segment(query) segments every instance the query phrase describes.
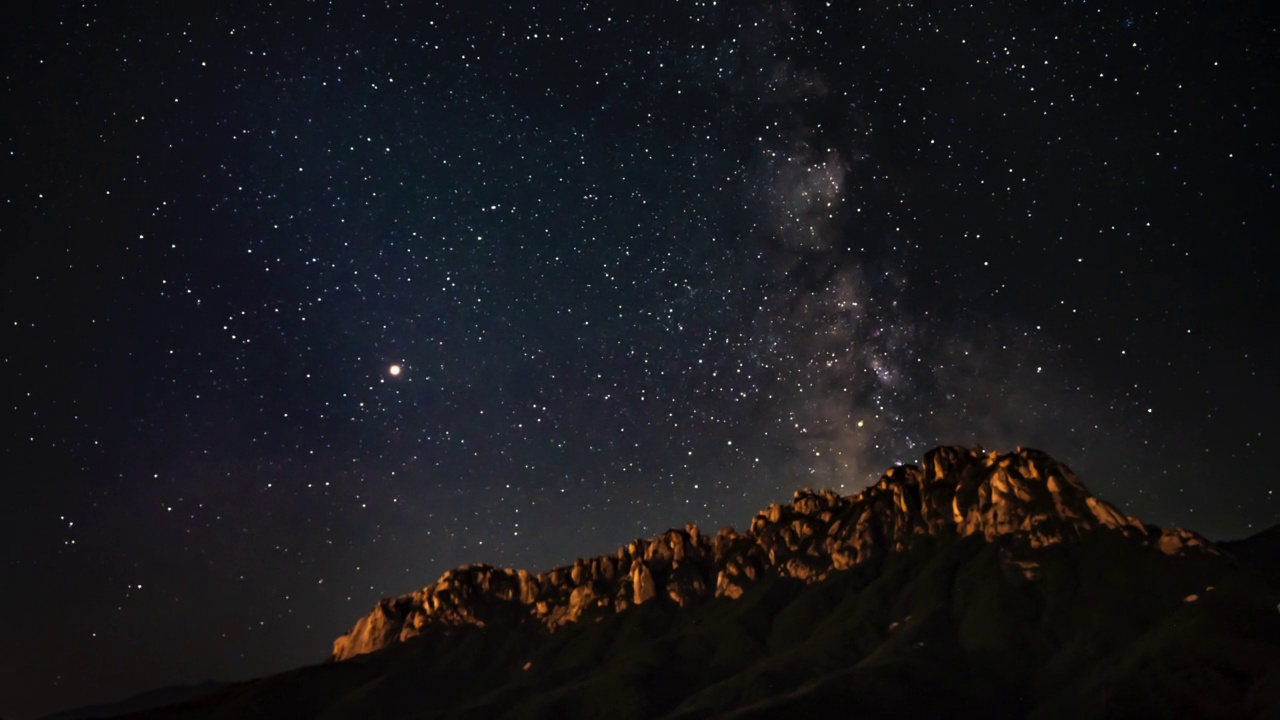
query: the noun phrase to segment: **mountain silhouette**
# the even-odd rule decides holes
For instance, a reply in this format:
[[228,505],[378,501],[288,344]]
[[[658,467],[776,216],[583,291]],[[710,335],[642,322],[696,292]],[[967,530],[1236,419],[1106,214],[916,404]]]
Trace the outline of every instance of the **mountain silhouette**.
[[229,686],[187,703],[131,715],[136,718],[774,718],[816,713],[863,717],[1280,717],[1280,526],[1243,541],[1215,544],[1188,530],[1150,526],[1095,498],[1068,467],[1036,449],[1002,453],[943,446],[927,453],[921,464],[893,467],[874,485],[853,496],[805,490],[758,513],[744,533],[727,528],[708,536],[692,525],[620,547],[616,552],[537,574],[478,565],[454,569],[424,589],[380,602],[336,641],[330,662]]

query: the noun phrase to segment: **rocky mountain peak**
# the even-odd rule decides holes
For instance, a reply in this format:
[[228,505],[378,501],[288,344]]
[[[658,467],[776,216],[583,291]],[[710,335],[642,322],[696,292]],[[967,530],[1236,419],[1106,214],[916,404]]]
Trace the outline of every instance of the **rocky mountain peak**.
[[401,597],[384,599],[333,645],[333,660],[342,660],[421,635],[464,625],[484,626],[493,622],[536,623],[551,629],[649,602],[667,602],[686,607],[716,597],[738,598],[765,576],[789,577],[810,583],[906,549],[919,535],[977,537],[1006,545],[1009,570],[1034,580],[1035,563],[1015,557],[1019,548],[1039,548],[1073,541],[1090,532],[1115,532],[1170,555],[1191,552],[1216,552],[1206,540],[1189,531],[1149,526],[1092,496],[1072,471],[1043,452],[1023,447],[1005,454],[945,445],[926,453],[921,465],[903,465],[889,469],[876,484],[850,497],[830,491],[798,490],[789,504],[771,504],[753,518],[745,534],[726,527],[710,538],[692,524],[622,546],[612,554],[579,561],[538,574],[476,564],[447,571],[436,583]]

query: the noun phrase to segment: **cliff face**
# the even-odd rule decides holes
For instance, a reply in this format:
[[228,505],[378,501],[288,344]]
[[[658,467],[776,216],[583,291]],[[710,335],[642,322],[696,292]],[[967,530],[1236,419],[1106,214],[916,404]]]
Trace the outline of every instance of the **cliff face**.
[[811,582],[906,549],[918,535],[982,536],[989,541],[1004,540],[1013,551],[1005,554],[1008,572],[1033,580],[1038,570],[1033,560],[1018,557],[1016,550],[1070,542],[1086,533],[1102,530],[1117,533],[1169,555],[1215,551],[1206,540],[1188,531],[1148,526],[1093,497],[1069,468],[1037,450],[1022,449],[1006,454],[945,446],[927,453],[921,466],[907,465],[890,469],[877,484],[853,496],[804,490],[787,505],[772,504],[757,515],[743,534],[726,527],[711,538],[692,525],[628,544],[613,553],[537,574],[478,565],[448,571],[434,584],[404,596],[382,600],[333,644],[333,660],[343,660],[424,634],[462,625],[484,626],[495,622],[538,623],[550,629],[649,602],[667,602],[686,607],[714,597],[738,598],[754,583],[767,576],[783,576]]

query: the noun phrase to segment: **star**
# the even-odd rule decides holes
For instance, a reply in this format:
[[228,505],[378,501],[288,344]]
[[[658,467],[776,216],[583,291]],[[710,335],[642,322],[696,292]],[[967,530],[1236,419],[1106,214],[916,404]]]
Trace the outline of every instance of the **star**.
[[[34,657],[1,673],[0,716],[34,716],[176,681],[164,668],[230,679],[300,666],[371,603],[475,561],[538,571],[684,522],[737,527],[804,484],[853,492],[933,444],[1039,445],[1132,515],[1231,539],[1280,522],[1280,496],[1265,473],[1221,475],[1220,467],[1265,465],[1280,400],[1257,310],[1275,305],[1269,251],[1276,233],[1272,76],[1249,3],[1186,4],[1124,13],[1066,2],[1047,16],[1008,2],[997,15],[961,4],[946,12],[806,1],[677,4],[647,13],[468,10],[339,3],[323,12],[230,11],[213,23],[182,13],[130,13],[111,4],[52,4],[6,61],[6,119],[6,187],[4,228],[21,228],[5,277],[0,359],[18,389],[4,397],[21,430],[0,443],[6,465],[31,478],[0,520],[33,549],[6,567],[0,612],[18,615],[36,594],[66,623],[7,629]],[[133,646],[136,623],[166,628],[193,614],[211,619],[178,641]],[[236,621],[286,604],[274,636]],[[119,610],[119,577],[148,586]],[[70,577],[96,601],[60,592]],[[236,608],[219,602],[236,577]],[[91,653],[74,645],[97,631]]]

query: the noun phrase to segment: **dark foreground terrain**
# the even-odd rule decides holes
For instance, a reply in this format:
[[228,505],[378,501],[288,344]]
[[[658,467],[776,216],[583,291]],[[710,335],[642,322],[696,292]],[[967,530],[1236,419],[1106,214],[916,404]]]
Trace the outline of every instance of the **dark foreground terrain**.
[[1280,527],[1241,542],[1213,545],[1196,536],[1143,525],[1090,497],[1068,469],[1031,450],[997,456],[945,447],[857,496],[814,501],[814,493],[762,512],[748,533],[705,538],[691,528],[622,549],[616,555],[533,577],[479,566],[451,572],[436,585],[402,598],[385,600],[335,645],[337,661],[228,686],[195,701],[129,716],[137,718],[772,718],[834,713],[836,717],[1280,717]]

